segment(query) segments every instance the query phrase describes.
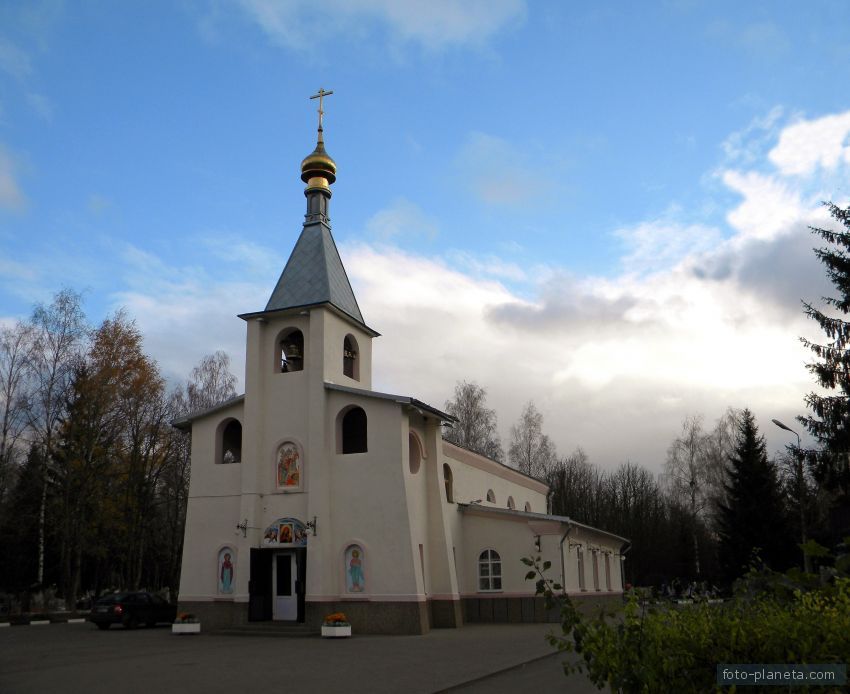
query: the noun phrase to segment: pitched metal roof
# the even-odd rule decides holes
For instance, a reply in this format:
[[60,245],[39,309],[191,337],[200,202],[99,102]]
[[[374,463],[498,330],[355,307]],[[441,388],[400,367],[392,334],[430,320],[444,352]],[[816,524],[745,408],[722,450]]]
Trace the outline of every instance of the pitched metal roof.
[[192,422],[244,401],[245,395],[241,394],[208,408],[187,413],[177,418],[171,422],[172,426],[178,429],[187,430],[191,429]]
[[553,521],[563,525],[579,527],[587,531],[607,536],[625,543],[631,544],[631,540],[610,532],[574,520],[566,516],[523,511],[498,507],[485,506],[476,502],[465,503],[459,502],[456,509],[461,513],[471,513],[483,515],[491,515],[530,520]]
[[331,304],[360,323],[364,321],[329,228],[322,222],[306,223],[264,311],[271,311],[327,303]]
[[341,385],[329,382],[324,382],[325,389],[348,393],[360,396],[367,397],[390,400],[394,402],[431,413],[443,421],[451,422],[458,421],[455,417],[414,398],[407,396],[396,395]]

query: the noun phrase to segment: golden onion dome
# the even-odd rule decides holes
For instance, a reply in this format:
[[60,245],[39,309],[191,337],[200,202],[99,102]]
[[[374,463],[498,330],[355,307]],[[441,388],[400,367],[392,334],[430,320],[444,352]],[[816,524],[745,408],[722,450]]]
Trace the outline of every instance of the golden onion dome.
[[320,129],[317,145],[313,152],[306,157],[302,162],[301,167],[301,179],[311,187],[313,184],[313,179],[324,179],[326,182],[325,186],[334,183],[336,179],[336,165],[334,161],[326,151],[324,145],[322,133]]

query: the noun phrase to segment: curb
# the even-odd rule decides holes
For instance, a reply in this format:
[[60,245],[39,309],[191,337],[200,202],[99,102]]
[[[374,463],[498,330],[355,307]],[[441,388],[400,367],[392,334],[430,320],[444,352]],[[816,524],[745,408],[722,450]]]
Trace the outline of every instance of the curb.
[[517,670],[536,662],[556,656],[563,655],[560,651],[554,651],[519,663],[502,668],[480,676],[451,685],[445,688],[433,691],[433,694],[446,694],[462,690],[470,685],[491,679],[507,672]]
[[11,622],[0,622],[0,628],[27,626],[41,626],[53,624],[63,625],[64,624],[84,624],[87,620],[84,618],[72,618],[62,621],[53,621],[49,619],[38,619],[16,624]]

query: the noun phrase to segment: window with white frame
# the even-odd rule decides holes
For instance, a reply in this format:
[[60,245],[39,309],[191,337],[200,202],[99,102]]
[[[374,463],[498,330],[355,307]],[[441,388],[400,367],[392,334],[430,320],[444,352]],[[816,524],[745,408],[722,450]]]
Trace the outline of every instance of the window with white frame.
[[479,557],[478,567],[479,579],[479,591],[501,591],[502,587],[501,564],[500,556],[495,550],[487,549],[482,552]]

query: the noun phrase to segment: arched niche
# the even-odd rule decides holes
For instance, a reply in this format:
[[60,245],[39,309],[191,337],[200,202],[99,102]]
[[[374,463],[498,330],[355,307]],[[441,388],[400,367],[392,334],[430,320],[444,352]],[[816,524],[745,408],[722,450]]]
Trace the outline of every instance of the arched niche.
[[215,462],[219,464],[241,463],[242,443],[242,426],[238,419],[232,418],[228,418],[220,422],[216,430],[216,455]]
[[343,348],[343,374],[352,379],[358,381],[360,380],[360,364],[358,343],[355,337],[351,334],[347,334],[344,339]]
[[343,454],[363,453],[368,451],[368,424],[366,412],[360,406],[352,405],[341,410],[337,416],[336,427],[337,452]]
[[444,483],[445,487],[446,501],[449,503],[453,503],[453,474],[450,466],[444,462],[443,467]]
[[351,543],[346,546],[344,554],[345,592],[354,595],[361,594],[366,592],[366,556],[362,545],[357,543]]
[[410,473],[415,475],[419,472],[422,458],[424,457],[422,443],[417,434],[410,430],[408,437],[409,461],[409,467]]
[[304,366],[305,344],[303,333],[298,328],[288,327],[280,332],[275,342],[275,371],[279,373],[289,373],[303,370]]
[[236,553],[231,546],[226,546],[221,548],[218,553],[217,568],[217,590],[219,594],[226,595],[232,595],[234,591],[236,566]]

